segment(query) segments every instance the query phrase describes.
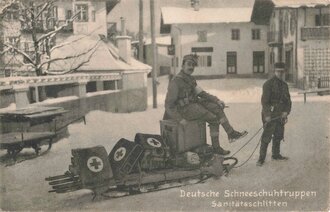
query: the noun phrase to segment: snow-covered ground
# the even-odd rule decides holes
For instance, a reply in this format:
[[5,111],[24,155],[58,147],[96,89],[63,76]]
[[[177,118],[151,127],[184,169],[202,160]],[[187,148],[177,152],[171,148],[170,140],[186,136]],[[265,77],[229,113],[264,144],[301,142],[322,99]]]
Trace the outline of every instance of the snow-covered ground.
[[[282,145],[282,154],[291,157],[288,162],[275,162],[270,159],[271,147],[269,150],[265,165],[261,167],[256,167],[258,152],[243,166],[232,170],[228,177],[222,177],[218,179],[211,179],[204,183],[161,191],[116,199],[98,199],[93,202],[90,190],[85,190],[64,194],[47,193],[50,188],[44,177],[62,174],[69,168],[72,148],[104,145],[108,152],[121,137],[133,140],[136,132],[160,134],[159,120],[163,117],[164,107],[164,101],[168,81],[166,77],[161,77],[158,89],[158,108],[152,109],[152,96],[151,85],[149,81],[149,107],[146,111],[123,114],[108,113],[100,111],[93,111],[86,115],[87,125],[80,123],[69,125],[70,136],[61,140],[54,145],[50,152],[32,160],[27,160],[11,166],[0,165],[0,204],[2,210],[66,210],[90,210],[111,211],[126,210],[170,211],[193,210],[197,211],[212,210],[293,210],[297,211],[306,210],[329,210],[329,148],[330,96],[309,95],[307,103],[303,104],[303,96],[298,94],[296,89],[291,89],[293,108],[286,126],[285,141]],[[228,143],[225,133],[221,129],[221,143],[223,147],[234,152],[242,146],[261,126],[260,114],[261,108],[260,103],[261,87],[265,80],[259,79],[218,79],[214,80],[202,80],[198,82],[201,87],[225,101],[229,107],[225,110],[229,120],[236,129],[245,129],[249,131],[249,135],[243,139],[232,144]],[[260,134],[235,156],[243,163],[248,157],[258,142]],[[188,191],[193,196],[211,191],[218,196],[208,197],[187,197]],[[28,150],[24,150],[21,154],[33,154]],[[274,206],[275,202],[284,206]],[[6,151],[1,151],[0,156],[4,155]],[[231,206],[224,207],[223,203]]]

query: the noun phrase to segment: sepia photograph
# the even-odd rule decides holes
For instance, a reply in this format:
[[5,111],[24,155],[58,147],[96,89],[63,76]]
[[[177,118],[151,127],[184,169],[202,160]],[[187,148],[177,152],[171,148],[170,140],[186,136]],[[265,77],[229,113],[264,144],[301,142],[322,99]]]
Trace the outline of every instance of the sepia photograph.
[[330,211],[330,161],[330,0],[0,0],[0,211],[267,211]]

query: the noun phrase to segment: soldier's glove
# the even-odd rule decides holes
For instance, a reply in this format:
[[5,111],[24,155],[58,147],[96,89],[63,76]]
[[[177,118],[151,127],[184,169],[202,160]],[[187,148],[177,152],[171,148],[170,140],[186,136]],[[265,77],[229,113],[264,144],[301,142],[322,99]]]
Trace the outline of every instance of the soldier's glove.
[[288,122],[288,113],[286,112],[282,112],[281,117],[281,121],[284,125],[285,124]]
[[264,120],[265,120],[266,123],[269,123],[271,120],[271,116],[266,116]]
[[218,99],[217,103],[223,110],[225,107],[225,103],[223,101],[219,100]]

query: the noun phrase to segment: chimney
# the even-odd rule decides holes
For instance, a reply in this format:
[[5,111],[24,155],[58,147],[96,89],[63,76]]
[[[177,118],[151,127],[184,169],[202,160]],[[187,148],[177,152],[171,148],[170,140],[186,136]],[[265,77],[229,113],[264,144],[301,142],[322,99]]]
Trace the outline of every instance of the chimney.
[[125,19],[126,18],[122,17],[120,18],[121,22],[121,34],[122,36],[126,36],[126,32]]
[[124,60],[127,64],[131,64],[131,37],[129,36],[117,36],[116,39],[117,45],[119,52],[119,57]]
[[200,7],[200,0],[191,0],[191,5],[194,9],[195,11],[199,11]]

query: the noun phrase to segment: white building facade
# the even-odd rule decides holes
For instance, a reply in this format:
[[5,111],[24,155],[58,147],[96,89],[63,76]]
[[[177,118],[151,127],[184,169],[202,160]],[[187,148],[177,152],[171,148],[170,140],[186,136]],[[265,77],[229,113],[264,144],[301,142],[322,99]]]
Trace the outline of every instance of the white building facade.
[[195,69],[194,75],[199,76],[214,77],[225,76],[243,76],[264,75],[268,73],[268,48],[266,44],[267,40],[267,25],[257,25],[251,21],[252,8],[200,8],[197,10],[193,8],[170,8],[166,7],[162,9],[162,25],[161,31],[165,32],[169,29],[172,39],[172,44],[175,48],[175,52],[172,63],[173,72],[177,72],[180,70],[183,56],[187,54],[197,54],[199,57],[199,65]]

